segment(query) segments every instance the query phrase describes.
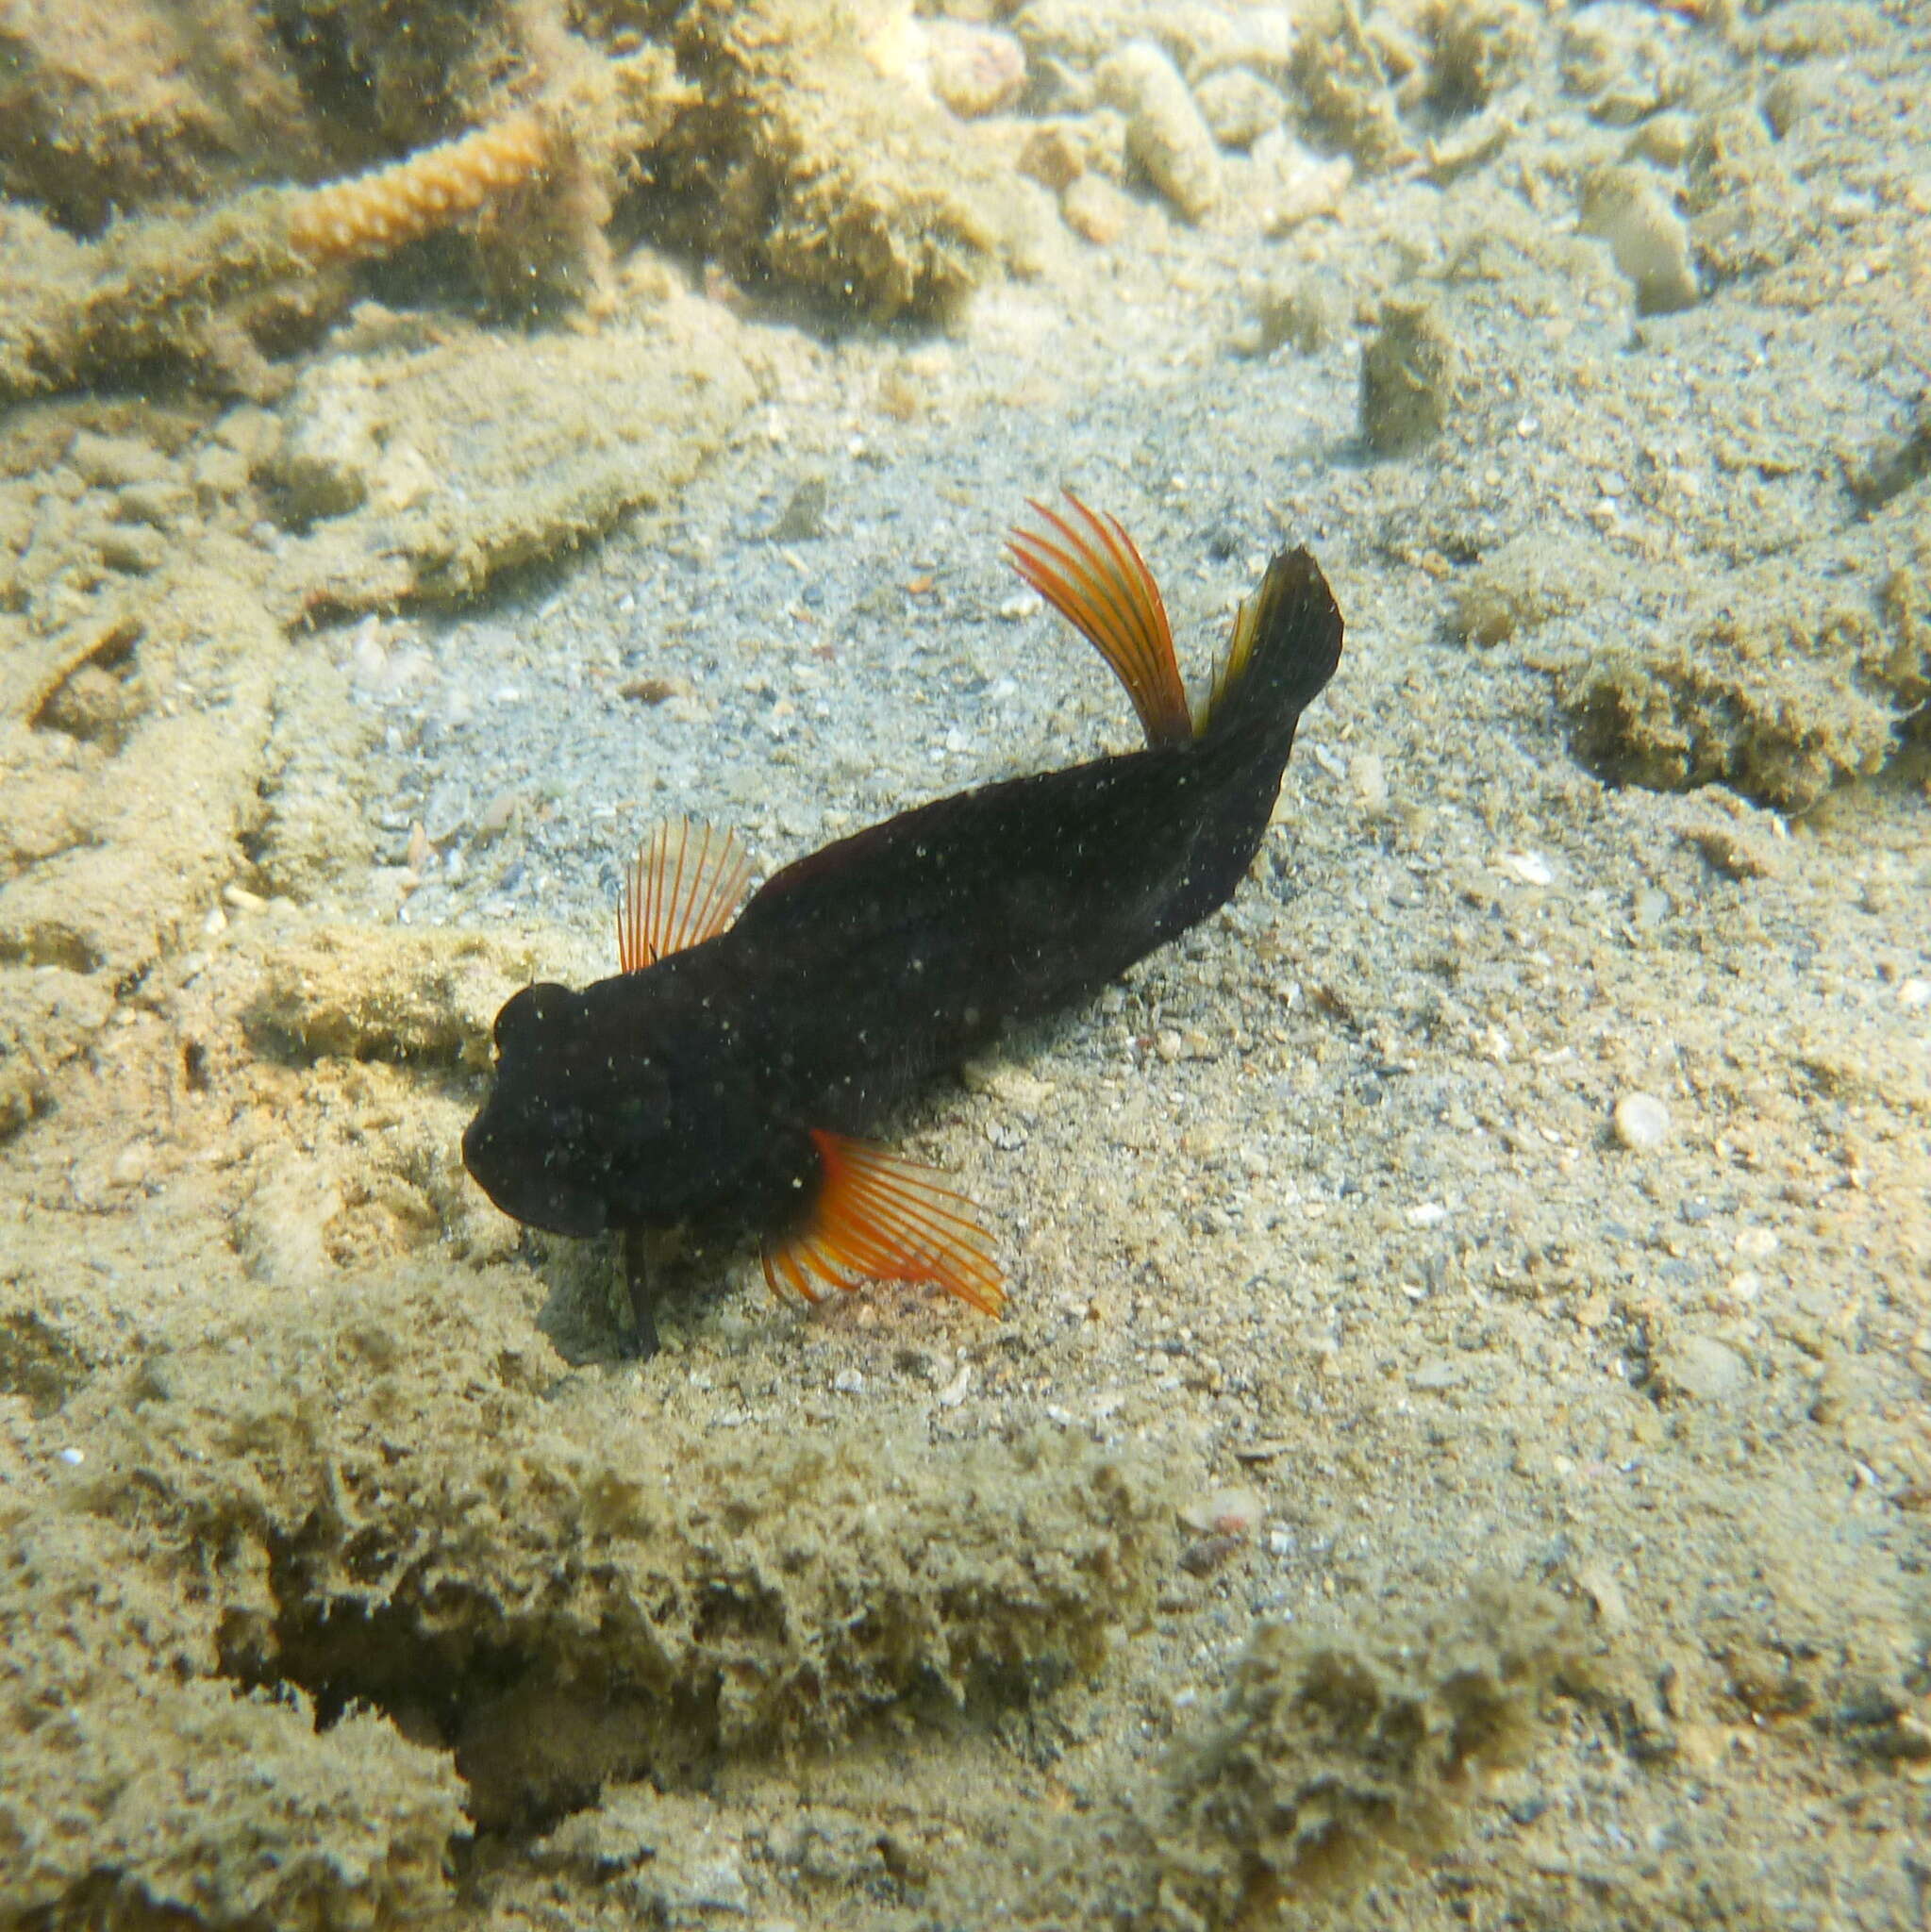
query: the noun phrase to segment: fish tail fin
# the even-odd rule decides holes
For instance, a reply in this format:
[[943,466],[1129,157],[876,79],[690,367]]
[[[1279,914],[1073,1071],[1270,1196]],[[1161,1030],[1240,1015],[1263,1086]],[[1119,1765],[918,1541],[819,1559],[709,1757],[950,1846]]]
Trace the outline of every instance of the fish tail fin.
[[1013,528],[1007,547],[1017,573],[1087,638],[1126,689],[1151,746],[1184,742],[1195,733],[1174,654],[1170,624],[1157,583],[1123,525],[1112,516],[1099,517],[1068,490],[1065,494],[1077,524],[1035,500],[1028,506],[1048,527],[1042,531]]
[[1298,548],[1274,557],[1257,591],[1241,604],[1198,726],[1200,737],[1214,737],[1250,724],[1291,730],[1301,712],[1326,685],[1340,662],[1343,639],[1343,622],[1323,573],[1307,549]]

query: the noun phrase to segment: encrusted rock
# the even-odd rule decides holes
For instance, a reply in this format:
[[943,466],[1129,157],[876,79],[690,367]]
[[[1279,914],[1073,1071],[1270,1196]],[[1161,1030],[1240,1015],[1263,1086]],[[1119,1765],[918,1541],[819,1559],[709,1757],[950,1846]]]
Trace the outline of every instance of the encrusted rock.
[[1151,42],[1135,41],[1108,58],[1096,78],[1102,99],[1127,113],[1127,154],[1159,192],[1190,221],[1198,221],[1215,206],[1222,192],[1221,166],[1215,142],[1182,75],[1165,53]]
[[1634,287],[1638,312],[1644,314],[1671,313],[1694,306],[1700,293],[1691,257],[1689,230],[1669,201],[1659,178],[1644,167],[1630,164],[1596,170],[1583,185],[1580,225],[1584,233],[1607,241],[1619,270]]
[[1067,187],[1061,198],[1061,214],[1067,225],[1077,235],[1095,245],[1106,246],[1118,240],[1124,227],[1128,211],[1124,196],[1109,182],[1096,174],[1084,174]]
[[929,23],[928,74],[932,90],[943,103],[961,118],[972,119],[997,112],[1012,105],[1024,88],[1027,64],[1022,44],[1014,35],[990,27],[941,20]]
[[1367,346],[1362,364],[1360,405],[1361,434],[1370,448],[1384,456],[1408,450],[1437,433],[1445,422],[1459,386],[1464,358],[1434,303],[1421,299],[1398,299],[1385,305],[1380,331]]
[[1243,67],[1220,70],[1201,81],[1193,92],[1199,111],[1217,142],[1224,148],[1247,150],[1262,136],[1282,125],[1287,105],[1278,91]]
[[1457,0],[1445,9],[1437,29],[1429,94],[1436,105],[1451,112],[1470,111],[1486,106],[1525,68],[1536,48],[1538,32],[1536,16],[1523,0]]

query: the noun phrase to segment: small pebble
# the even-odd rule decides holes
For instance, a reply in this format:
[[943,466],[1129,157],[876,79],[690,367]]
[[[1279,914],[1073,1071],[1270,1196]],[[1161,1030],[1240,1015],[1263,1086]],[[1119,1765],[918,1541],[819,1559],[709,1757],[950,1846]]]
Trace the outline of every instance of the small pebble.
[[1264,135],[1283,125],[1287,104],[1279,92],[1244,68],[1231,68],[1211,75],[1200,83],[1194,92],[1200,113],[1221,147],[1245,151]]
[[1345,155],[1323,158],[1279,129],[1259,137],[1253,147],[1255,184],[1252,193],[1264,234],[1276,239],[1311,219],[1335,213],[1354,178],[1354,164]]
[[1240,1537],[1254,1533],[1265,1516],[1265,1504],[1258,1491],[1250,1487],[1220,1487],[1196,1499],[1181,1511],[1181,1523],[1187,1527],[1202,1535]]
[[117,492],[118,514],[124,519],[167,528],[191,507],[192,495],[187,486],[168,478],[130,483]]
[[655,706],[674,697],[691,695],[693,689],[689,680],[679,677],[650,676],[628,680],[617,688],[620,696],[642,704]]
[[1100,175],[1089,173],[1072,182],[1061,195],[1061,215],[1067,226],[1076,235],[1096,246],[1108,246],[1118,241],[1127,223],[1127,204],[1119,190]]
[[84,429],[76,434],[68,449],[68,461],[92,486],[119,489],[132,483],[158,480],[168,474],[168,461],[157,447],[137,438],[103,435]]
[[109,1176],[114,1185],[127,1187],[139,1186],[148,1177],[152,1165],[152,1149],[145,1141],[137,1140],[130,1142],[120,1151],[109,1168]]
[[477,816],[474,832],[477,842],[485,843],[501,835],[514,819],[520,801],[520,794],[511,789],[497,792],[491,798]]
[[1623,1095],[1616,1104],[1612,1119],[1614,1135],[1622,1145],[1632,1150],[1645,1150],[1660,1146],[1670,1134],[1672,1124],[1668,1108],[1660,1099],[1643,1092],[1634,1091]]
[[145,525],[112,525],[102,532],[99,541],[100,557],[110,567],[132,575],[145,575],[158,568],[166,559],[167,541],[159,531]]
[[1064,125],[1046,124],[1032,130],[1022,146],[1017,163],[1022,172],[1057,192],[1063,191],[1086,172],[1086,160],[1077,141]]
[[967,23],[939,20],[925,23],[929,47],[928,72],[933,91],[957,115],[969,120],[994,113],[1011,105],[1024,89],[1026,77],[1026,59],[1020,42],[1010,33]]
[[1499,854],[1496,862],[1499,868],[1523,884],[1545,888],[1555,884],[1555,874],[1548,860],[1540,853],[1530,850],[1519,851],[1506,851]]
[[960,1077],[969,1091],[992,1097],[1024,1111],[1036,1111],[1055,1093],[1056,1084],[1037,1078],[1022,1068],[992,1057],[967,1060],[960,1067]]
[[1238,1536],[1224,1534],[1203,1538],[1190,1544],[1182,1551],[1177,1560],[1181,1568],[1192,1575],[1205,1576],[1219,1569],[1240,1547],[1243,1539]]
[[824,535],[824,515],[829,503],[830,491],[828,478],[821,475],[807,477],[795,489],[770,531],[770,541],[780,543],[814,541]]
[[1369,814],[1377,814],[1387,807],[1389,793],[1384,762],[1377,754],[1359,752],[1350,757],[1348,767],[1349,776],[1358,802]]
[[1732,1399],[1747,1387],[1751,1379],[1749,1365],[1736,1352],[1711,1336],[1690,1334],[1673,1337],[1658,1350],[1653,1370],[1656,1379],[1668,1392],[1700,1401],[1722,1402]]

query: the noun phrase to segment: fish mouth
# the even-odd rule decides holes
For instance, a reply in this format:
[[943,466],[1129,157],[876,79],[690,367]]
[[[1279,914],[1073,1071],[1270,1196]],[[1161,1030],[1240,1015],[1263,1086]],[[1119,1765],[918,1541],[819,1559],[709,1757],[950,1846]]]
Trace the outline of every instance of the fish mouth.
[[510,1133],[488,1105],[468,1126],[462,1140],[463,1164],[472,1177],[500,1211],[541,1231],[580,1238],[593,1237],[608,1230],[608,1206],[601,1194],[556,1169],[554,1145],[533,1153],[529,1138]]

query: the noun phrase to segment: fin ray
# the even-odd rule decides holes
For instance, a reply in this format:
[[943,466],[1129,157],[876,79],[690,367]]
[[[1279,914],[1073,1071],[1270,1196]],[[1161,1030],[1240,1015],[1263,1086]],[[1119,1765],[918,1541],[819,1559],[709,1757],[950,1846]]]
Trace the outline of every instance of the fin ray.
[[937,1285],[983,1312],[997,1317],[1005,1298],[1002,1272],[992,1252],[992,1238],[971,1199],[945,1184],[938,1171],[869,1142],[813,1128],[809,1134],[823,1171],[821,1188],[808,1221],[794,1232],[764,1241],[761,1259],[767,1284],[781,1300],[788,1291],[814,1304],[833,1288],[850,1292],[869,1278]]
[[729,927],[750,875],[750,860],[734,836],[696,820],[683,818],[660,823],[640,847],[626,874],[615,916],[621,972],[635,973],[718,935]]
[[1175,659],[1170,623],[1156,581],[1127,532],[1115,517],[1100,518],[1069,490],[1065,497],[1086,526],[1084,530],[1036,499],[1028,505],[1064,544],[1043,532],[1013,527],[1007,549],[1016,572],[1087,638],[1126,689],[1150,744],[1178,743],[1193,736],[1194,727]]

